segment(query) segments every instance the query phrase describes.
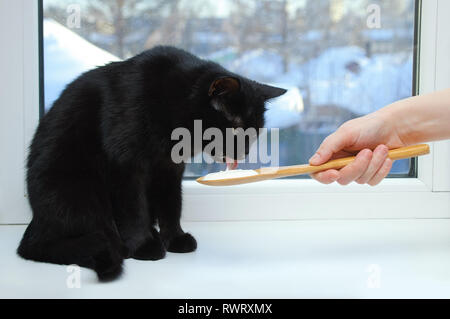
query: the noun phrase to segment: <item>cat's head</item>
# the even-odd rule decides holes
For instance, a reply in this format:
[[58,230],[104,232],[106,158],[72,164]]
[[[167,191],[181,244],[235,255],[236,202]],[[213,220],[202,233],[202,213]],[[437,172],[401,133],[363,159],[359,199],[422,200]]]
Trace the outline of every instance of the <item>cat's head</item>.
[[[245,146],[238,149],[237,136],[236,132],[241,132],[253,127],[255,133],[259,133],[259,129],[264,127],[264,114],[266,110],[265,103],[269,100],[285,94],[286,90],[256,82],[236,75],[222,74],[211,78],[203,90],[203,94],[207,94],[207,102],[203,106],[203,118],[206,125],[205,130],[209,127],[214,127],[221,130],[224,138],[223,143],[223,152],[216,154],[211,154],[217,162],[228,158],[228,162],[232,162],[234,166],[238,165],[236,161],[245,157],[249,152],[250,146],[257,136],[252,139],[245,135]],[[235,133],[234,140],[234,150],[232,154],[228,154],[226,149],[227,127],[231,131]],[[206,140],[204,146],[209,142]],[[243,130],[235,130],[239,128]]]

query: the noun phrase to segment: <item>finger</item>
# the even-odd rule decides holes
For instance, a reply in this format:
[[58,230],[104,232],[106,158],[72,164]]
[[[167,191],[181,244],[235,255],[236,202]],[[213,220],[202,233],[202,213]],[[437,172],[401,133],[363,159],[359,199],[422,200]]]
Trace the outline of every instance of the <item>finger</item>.
[[372,159],[367,169],[364,174],[359,177],[356,181],[359,184],[364,184],[366,183],[373,178],[376,173],[382,166],[388,155],[388,147],[384,145],[378,145],[373,152]]
[[329,184],[334,182],[338,179],[340,175],[338,171],[333,169],[330,169],[328,170],[312,174],[311,175],[312,178],[324,184]]
[[310,158],[309,163],[312,165],[319,165],[329,160],[333,155],[333,154],[338,152],[348,146],[352,144],[352,137],[350,133],[346,130],[338,129],[337,131],[330,135],[323,141],[314,155]]
[[360,177],[367,169],[372,158],[372,151],[368,149],[364,149],[358,153],[354,161],[343,168],[339,172],[340,176],[337,182],[342,185],[346,185]]
[[392,167],[393,161],[389,158],[387,158],[384,162],[382,166],[372,178],[368,183],[369,185],[374,186],[378,184],[387,176],[390,171]]

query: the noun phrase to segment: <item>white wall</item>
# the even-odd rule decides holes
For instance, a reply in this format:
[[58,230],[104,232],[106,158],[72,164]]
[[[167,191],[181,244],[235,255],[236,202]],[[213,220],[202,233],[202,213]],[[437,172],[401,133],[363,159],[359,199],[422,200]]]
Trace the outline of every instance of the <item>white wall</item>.
[[0,155],[0,223],[13,223],[24,222],[24,218],[31,215],[25,196],[24,169],[27,145],[37,122],[39,109],[38,102],[38,30],[37,1],[21,0],[0,0],[0,41],[1,45],[0,56]]

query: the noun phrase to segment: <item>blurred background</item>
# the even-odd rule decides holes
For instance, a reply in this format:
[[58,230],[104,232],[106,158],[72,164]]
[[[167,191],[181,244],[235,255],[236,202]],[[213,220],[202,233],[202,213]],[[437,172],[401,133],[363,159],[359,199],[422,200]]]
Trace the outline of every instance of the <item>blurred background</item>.
[[[156,45],[165,44],[183,48],[203,58],[215,61],[232,71],[258,81],[289,89],[285,95],[268,103],[267,128],[280,128],[279,143],[280,165],[305,164],[323,139],[345,121],[374,111],[392,102],[412,95],[414,42],[414,0],[176,0],[43,0],[44,12],[43,30],[44,34],[44,72],[45,110],[49,109],[64,87],[82,72],[109,62],[128,58]],[[225,168],[223,164],[188,164],[185,175],[189,178]],[[409,172],[411,163],[408,159],[394,162],[392,176],[402,176]],[[242,164],[240,168],[256,168],[262,165],[258,164]]]

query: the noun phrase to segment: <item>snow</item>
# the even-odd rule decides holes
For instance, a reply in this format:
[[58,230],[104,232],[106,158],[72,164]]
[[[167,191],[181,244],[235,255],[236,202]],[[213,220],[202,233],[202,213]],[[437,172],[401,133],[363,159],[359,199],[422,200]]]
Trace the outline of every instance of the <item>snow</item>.
[[48,110],[51,105],[68,83],[69,83],[82,73],[98,66],[101,66],[113,61],[119,61],[120,59],[90,43],[69,29],[51,19],[44,19],[44,52],[45,100],[45,106]]
[[[309,92],[309,102],[312,107],[319,105],[336,105],[362,115],[376,110],[394,101],[411,95],[413,53],[376,54],[369,58],[365,55],[364,49],[356,46],[327,48],[319,56],[302,64],[292,62],[288,64],[288,71],[284,72],[283,59],[276,51],[257,49],[241,53],[232,47],[221,49],[206,57],[220,63],[232,71],[261,82],[288,89],[286,94],[267,103],[268,110],[266,114],[267,126],[282,128],[292,126],[301,121],[303,109],[302,93]],[[45,101],[47,110],[66,85],[82,73],[88,70],[120,59],[92,44],[64,26],[50,19],[44,19]],[[348,68],[349,63],[356,67],[356,71]],[[201,34],[209,38],[211,34]],[[311,32],[309,36],[318,35]]]
[[[366,114],[374,111],[397,100],[411,95],[412,73],[412,54],[381,54],[375,55],[371,58],[366,57],[362,48],[356,47],[329,48],[318,57],[305,64],[302,68],[308,76],[303,82],[303,86],[309,87],[312,105],[334,104],[344,107],[357,114]],[[345,67],[351,62],[360,66],[360,72],[354,73]]]
[[320,30],[310,30],[303,34],[299,37],[299,40],[307,42],[306,41],[312,42],[315,41],[319,41],[323,38],[324,34],[324,31]]
[[264,125],[268,128],[287,128],[300,122],[303,110],[304,110],[303,100],[300,92],[298,88],[291,85],[275,84],[271,84],[288,90],[285,94],[277,98],[267,101],[266,106],[267,110],[265,114],[266,124]]
[[[250,51],[226,65],[235,72],[240,73],[253,79],[264,82],[270,81],[273,85],[283,87],[283,84],[291,87],[297,87],[309,91],[311,106],[324,105],[337,105],[358,114],[366,114],[374,111],[397,100],[411,95],[413,60],[412,52],[405,53],[377,54],[369,58],[365,54],[364,49],[356,46],[347,46],[326,49],[317,57],[302,64],[290,63],[287,72],[283,73],[283,62],[281,56],[274,52],[259,49]],[[359,72],[353,72],[346,67],[351,63],[359,67]],[[289,117],[286,117],[286,123],[280,127],[288,126]],[[293,94],[292,98],[298,99]]]
[[272,79],[277,79],[282,73],[283,75],[282,58],[277,53],[261,49],[249,51],[233,61],[227,67],[237,73],[242,74],[252,79],[260,81],[269,82],[267,81],[276,82]]
[[381,29],[370,29],[362,30],[361,32],[363,36],[371,40],[376,41],[394,41],[396,37],[397,38],[409,39],[411,40],[411,42],[414,37],[413,31],[409,28],[405,29],[383,29],[379,28]]

